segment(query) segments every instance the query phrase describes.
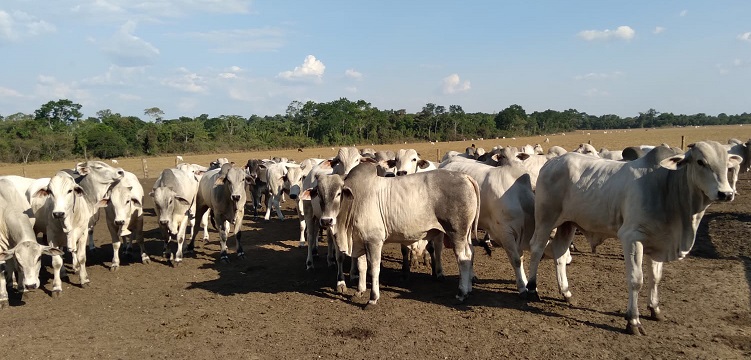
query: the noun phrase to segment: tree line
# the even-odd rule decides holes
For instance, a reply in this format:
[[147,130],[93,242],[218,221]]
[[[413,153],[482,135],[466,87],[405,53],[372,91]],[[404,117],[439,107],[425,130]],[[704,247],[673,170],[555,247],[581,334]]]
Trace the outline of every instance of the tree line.
[[664,113],[651,109],[631,117],[612,115],[593,116],[573,109],[536,111],[528,114],[520,105],[512,105],[495,114],[465,112],[460,105],[445,106],[428,103],[417,113],[408,113],[404,110],[380,110],[364,100],[353,101],[341,98],[330,102],[292,101],[284,113],[271,116],[222,115],[214,117],[204,114],[194,118],[163,119],[164,114],[157,106],[143,110],[147,121],[136,116],[125,116],[107,109],[97,111],[96,116],[84,118],[81,112],[82,106],[67,99],[46,102],[32,114],[17,113],[0,117],[0,162],[15,162],[47,161],[76,158],[110,158],[133,156],[229,151],[240,151],[362,144],[380,144],[410,141],[440,141],[549,134],[584,129],[613,129],[738,124],[751,124],[751,114],[729,115],[723,113],[715,116],[702,113],[691,115]]

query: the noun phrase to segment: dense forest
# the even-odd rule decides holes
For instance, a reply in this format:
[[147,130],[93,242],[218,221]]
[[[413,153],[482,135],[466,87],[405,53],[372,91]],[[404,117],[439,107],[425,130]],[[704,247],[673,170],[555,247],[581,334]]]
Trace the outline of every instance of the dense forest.
[[45,103],[32,114],[0,115],[0,162],[23,162],[88,157],[108,158],[175,153],[309,147],[323,145],[377,144],[410,141],[447,141],[471,138],[549,134],[580,129],[606,129],[735,124],[751,124],[751,114],[730,115],[722,114],[715,116],[705,114],[679,115],[649,109],[632,117],[613,115],[594,116],[572,109],[562,111],[550,110],[528,113],[519,105],[512,105],[495,114],[467,113],[458,105],[443,106],[430,103],[413,115],[403,110],[380,110],[364,100],[353,101],[342,99],[324,103],[292,101],[283,115],[261,116],[222,115],[214,117],[204,114],[194,118],[163,119],[164,114],[157,106],[144,110],[145,121],[137,116],[124,116],[106,109],[96,112],[96,117],[83,118],[80,105],[66,99]]

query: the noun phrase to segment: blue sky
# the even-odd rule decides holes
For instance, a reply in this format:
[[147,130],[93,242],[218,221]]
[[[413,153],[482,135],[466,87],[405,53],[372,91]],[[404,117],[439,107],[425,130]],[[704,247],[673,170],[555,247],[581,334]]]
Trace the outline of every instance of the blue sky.
[[168,118],[201,115],[282,115],[292,100],[326,102],[342,98],[366,100],[379,109],[403,109],[416,113],[427,103],[462,106],[466,112],[495,113],[514,103],[523,106],[528,112],[574,108],[594,115],[611,114],[630,116],[653,107],[659,111],[691,114],[701,112],[710,114],[751,112],[751,1],[439,1],[150,0],[3,0],[0,4],[0,115],[32,112],[48,101],[66,98],[83,105],[85,117],[104,109],[146,119],[145,108],[160,107]]

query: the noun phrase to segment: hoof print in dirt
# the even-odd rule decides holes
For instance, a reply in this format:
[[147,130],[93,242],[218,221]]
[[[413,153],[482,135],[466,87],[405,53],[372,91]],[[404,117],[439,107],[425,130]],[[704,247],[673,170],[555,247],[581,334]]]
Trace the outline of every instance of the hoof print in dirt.
[[378,307],[378,305],[369,301],[363,306],[363,310],[367,311],[371,311],[377,309]]

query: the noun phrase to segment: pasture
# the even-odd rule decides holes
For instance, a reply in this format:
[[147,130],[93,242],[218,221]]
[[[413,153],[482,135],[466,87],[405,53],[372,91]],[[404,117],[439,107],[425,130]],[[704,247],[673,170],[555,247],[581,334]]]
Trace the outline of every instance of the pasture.
[[[195,256],[188,257],[179,268],[171,268],[162,256],[162,242],[150,197],[144,198],[146,250],[154,260],[150,265],[125,261],[117,272],[108,271],[113,249],[104,220],[98,223],[94,233],[97,248],[88,260],[91,287],[80,289],[76,273],[63,283],[63,295],[56,300],[48,296],[51,286],[49,258],[40,276],[44,287],[22,298],[11,292],[11,307],[0,311],[0,318],[6,324],[0,332],[3,359],[62,358],[87,359],[100,358],[210,358],[226,356],[247,359],[389,358],[410,359],[529,358],[553,357],[576,358],[672,358],[745,359],[751,357],[751,176],[741,175],[735,202],[712,205],[703,219],[692,254],[684,260],[666,264],[661,285],[661,307],[668,320],[661,322],[649,320],[646,308],[648,291],[643,287],[639,304],[648,337],[634,337],[623,333],[627,295],[621,244],[609,239],[596,253],[573,253],[573,263],[568,267],[570,285],[579,303],[572,308],[558,295],[553,262],[546,258],[540,265],[539,288],[543,301],[528,303],[518,298],[512,269],[504,252],[498,247],[490,258],[478,251],[474,267],[479,279],[470,298],[460,306],[454,301],[459,273],[451,250],[443,254],[447,280],[435,282],[426,266],[415,267],[409,280],[401,279],[399,246],[385,245],[379,305],[375,310],[362,311],[363,300],[354,301],[335,292],[335,270],[326,268],[325,256],[318,257],[315,271],[305,271],[306,250],[297,247],[299,228],[290,200],[282,205],[287,221],[254,219],[246,213],[241,240],[247,256],[241,261],[230,251],[230,264],[216,263],[219,251],[218,234],[212,230],[210,242],[202,246],[199,238]],[[449,150],[461,151],[471,144],[489,149],[496,145],[542,144],[545,149],[555,144],[570,150],[589,139],[595,147],[616,150],[631,145],[667,143],[679,147],[682,135],[689,142],[710,139],[725,143],[730,136],[745,140],[751,138],[751,128],[736,126],[694,128],[587,131],[529,138],[469,140],[461,142],[382,145],[356,144],[359,148],[391,149],[414,148],[426,159],[435,160]],[[336,151],[329,148],[202,155],[181,154],[187,162],[203,164],[223,156],[241,165],[251,158],[282,156],[297,159],[334,156]],[[0,174],[23,174],[32,177],[52,176],[56,170],[75,165],[71,162],[0,166]],[[147,158],[150,178],[141,180],[147,193],[161,169],[174,166],[174,156]],[[141,158],[124,158],[117,165],[142,177]],[[575,242],[581,250],[590,248],[578,235]]]

